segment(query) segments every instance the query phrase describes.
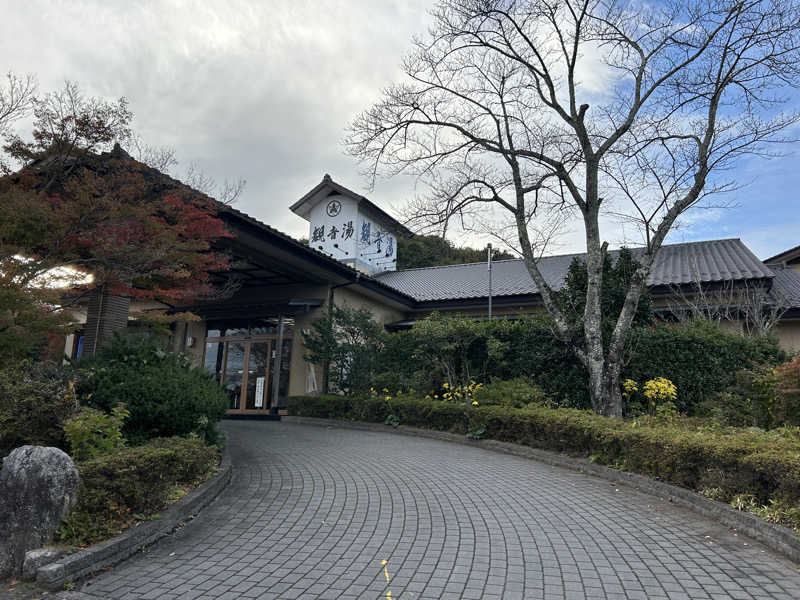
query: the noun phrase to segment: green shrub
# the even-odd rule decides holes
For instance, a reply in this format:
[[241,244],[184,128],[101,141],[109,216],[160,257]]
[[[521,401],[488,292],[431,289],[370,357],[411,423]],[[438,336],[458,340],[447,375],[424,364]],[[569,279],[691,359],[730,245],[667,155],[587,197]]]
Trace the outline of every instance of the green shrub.
[[589,411],[530,405],[522,409],[505,406],[471,406],[467,404],[422,399],[403,395],[392,399],[391,407],[379,398],[326,396],[288,398],[287,407],[292,415],[378,422],[384,422],[391,409],[403,425],[466,434],[479,432],[482,437],[591,458],[596,462],[615,466],[695,490],[719,501],[732,502],[743,493],[770,518],[800,528],[800,428],[783,428],[768,432],[745,429],[712,431],[688,426],[692,422],[679,419],[673,414],[651,421],[649,425],[598,416]]
[[519,408],[529,405],[549,406],[551,402],[546,393],[539,387],[533,384],[529,378],[519,377],[511,380],[495,380],[476,389],[474,393],[474,399],[482,406],[498,405]]
[[88,407],[82,408],[76,415],[65,421],[63,428],[70,450],[69,455],[76,461],[85,460],[114,452],[124,447],[125,441],[122,432],[123,423],[129,414],[123,403],[114,407],[110,414]]
[[131,414],[123,427],[124,436],[133,443],[140,443],[151,438],[195,433],[210,444],[218,441],[217,423],[226,412],[228,398],[224,390],[214,379],[213,375],[198,367],[191,366],[189,358],[181,354],[166,352],[153,341],[129,336],[119,336],[95,356],[80,360],[78,364],[81,374],[77,390],[83,403],[108,413],[115,406],[123,402]]
[[773,423],[777,425],[785,425],[800,426],[800,355],[790,361],[778,366],[775,370],[775,398],[770,410]]
[[734,383],[737,371],[761,364],[775,365],[787,358],[774,340],[764,337],[750,337],[724,331],[717,325],[700,321],[687,324],[661,324],[648,328],[634,330],[630,346],[631,358],[624,370],[624,377],[640,382],[657,377],[663,377],[672,381],[678,389],[677,407],[680,412],[692,414],[698,404],[727,388]]
[[776,397],[775,386],[776,380],[773,367],[765,365],[759,365],[749,369],[739,370],[735,375],[735,381],[728,389],[713,396],[698,405],[696,412],[699,416],[713,419],[717,418],[726,425],[738,427],[752,427],[769,428],[772,424],[771,409]]
[[378,355],[382,349],[386,335],[383,327],[374,320],[371,311],[333,305],[322,317],[314,321],[310,332],[304,338],[304,345],[308,354],[307,359],[311,362],[328,366],[330,389],[348,392],[363,391],[369,388],[378,369]]
[[100,456],[77,463],[81,478],[81,484],[78,503],[61,525],[58,538],[68,543],[81,545],[110,537],[128,526],[137,518],[143,518],[164,508],[176,486],[195,484],[205,478],[218,463],[218,450],[197,440],[176,437],[156,439],[146,445],[122,449],[114,453]]
[[[462,386],[473,379],[484,383],[495,379],[509,380],[521,377],[531,378],[559,406],[574,408],[590,408],[586,371],[573,353],[554,336],[552,324],[546,316],[531,316],[515,320],[474,321],[470,319],[433,316],[418,323],[413,329],[389,335],[380,354],[379,377],[372,382],[376,388],[403,389],[415,388],[423,393],[434,393],[446,382]],[[787,358],[775,341],[767,338],[749,337],[726,332],[713,324],[699,322],[687,324],[662,324],[634,328],[628,350],[629,359],[622,376],[640,382],[662,377],[674,382],[678,392],[676,407],[679,412],[692,414],[699,403],[725,390],[734,382],[736,371],[761,364],[776,365]]]
[[73,387],[70,368],[51,362],[39,362],[24,361],[8,365],[0,371],[0,460],[14,448],[28,444],[54,446],[67,450],[67,446],[62,427],[65,420],[72,416],[78,410],[78,403]]
[[699,406],[698,414],[711,418],[719,418],[725,425],[740,426],[751,426],[767,429],[779,427],[800,425],[800,357],[776,367],[768,365],[760,365],[738,371],[735,375],[735,382],[726,390],[705,401]]

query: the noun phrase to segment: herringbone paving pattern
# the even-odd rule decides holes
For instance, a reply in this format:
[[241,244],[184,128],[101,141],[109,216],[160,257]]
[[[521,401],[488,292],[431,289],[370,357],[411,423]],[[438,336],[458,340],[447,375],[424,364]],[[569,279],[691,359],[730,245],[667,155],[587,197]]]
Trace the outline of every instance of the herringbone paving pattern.
[[185,528],[140,555],[89,582],[82,591],[98,598],[143,599],[325,598],[330,599],[548,599],[800,599],[800,576],[794,567],[757,544],[695,514],[609,482],[524,459],[456,444],[391,434],[270,422],[227,422],[234,469],[233,481],[223,495]]

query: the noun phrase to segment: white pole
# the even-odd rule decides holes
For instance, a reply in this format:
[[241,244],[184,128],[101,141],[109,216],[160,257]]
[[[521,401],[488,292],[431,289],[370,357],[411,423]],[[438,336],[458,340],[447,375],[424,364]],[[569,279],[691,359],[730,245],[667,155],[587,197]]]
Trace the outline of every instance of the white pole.
[[488,279],[488,317],[490,321],[492,318],[492,246],[490,242],[487,247],[487,257]]

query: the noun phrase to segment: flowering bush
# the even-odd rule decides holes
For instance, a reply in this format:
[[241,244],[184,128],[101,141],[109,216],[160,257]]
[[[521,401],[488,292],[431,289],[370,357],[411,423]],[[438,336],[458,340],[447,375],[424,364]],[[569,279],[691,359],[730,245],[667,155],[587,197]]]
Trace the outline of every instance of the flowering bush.
[[659,420],[668,422],[677,416],[677,408],[675,404],[677,397],[677,388],[671,380],[663,377],[656,377],[645,382],[640,391],[638,383],[631,379],[626,379],[621,383],[623,397],[625,401],[625,415],[634,417],[645,412],[651,421],[655,418]]
[[644,385],[643,394],[650,402],[654,404],[658,402],[673,401],[677,400],[677,391],[675,386],[670,380],[663,377],[659,377],[647,381]]

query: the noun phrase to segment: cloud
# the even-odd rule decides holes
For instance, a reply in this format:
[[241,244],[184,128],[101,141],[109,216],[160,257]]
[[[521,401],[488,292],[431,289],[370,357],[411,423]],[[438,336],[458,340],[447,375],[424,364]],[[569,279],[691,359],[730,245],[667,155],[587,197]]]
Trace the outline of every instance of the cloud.
[[[0,18],[0,49],[8,67],[17,73],[35,72],[44,91],[60,87],[65,79],[77,80],[86,94],[128,98],[135,115],[135,128],[149,144],[174,146],[181,164],[175,169],[178,174],[192,161],[218,180],[244,177],[249,183],[237,207],[293,235],[305,235],[306,223],[288,212],[288,206],[320,181],[325,172],[362,193],[367,191],[354,161],[343,154],[340,143],[346,123],[377,98],[382,87],[399,78],[399,65],[413,35],[426,30],[428,2],[417,0],[374,3],[367,0],[332,2],[88,2],[55,3],[36,0],[15,5]],[[381,184],[370,197],[386,208],[414,193],[410,185]]]
[[[425,33],[431,0],[270,1],[166,1],[157,2],[28,0],[6,4],[0,23],[0,51],[8,70],[37,73],[43,92],[61,87],[65,78],[78,81],[86,94],[110,97],[127,96],[136,115],[135,128],[148,143],[175,147],[179,160],[178,175],[193,161],[217,180],[245,178],[249,183],[237,207],[294,236],[307,235],[307,225],[287,208],[329,172],[337,181],[363,194],[369,192],[354,160],[344,155],[341,144],[344,127],[357,114],[377,100],[383,87],[401,79],[400,62],[411,46],[412,35]],[[703,213],[687,220],[688,228],[675,234],[670,239],[739,235],[746,212]],[[412,178],[401,177],[379,182],[368,197],[384,208],[398,207],[417,193]],[[588,56],[587,68],[579,74],[586,92],[600,98],[610,84],[611,74],[601,63],[599,54]],[[604,236],[613,245],[637,242],[637,232],[606,219],[603,223]],[[585,245],[581,222],[572,221],[555,252],[581,251]],[[786,177],[787,160],[776,173],[777,163],[757,165],[765,172],[766,188],[783,195],[798,188],[768,184]],[[757,222],[753,242],[767,251],[778,243],[768,244],[770,224]],[[772,232],[790,240],[780,247],[797,244],[792,229],[776,225]],[[463,234],[457,241],[479,245],[490,240]]]

